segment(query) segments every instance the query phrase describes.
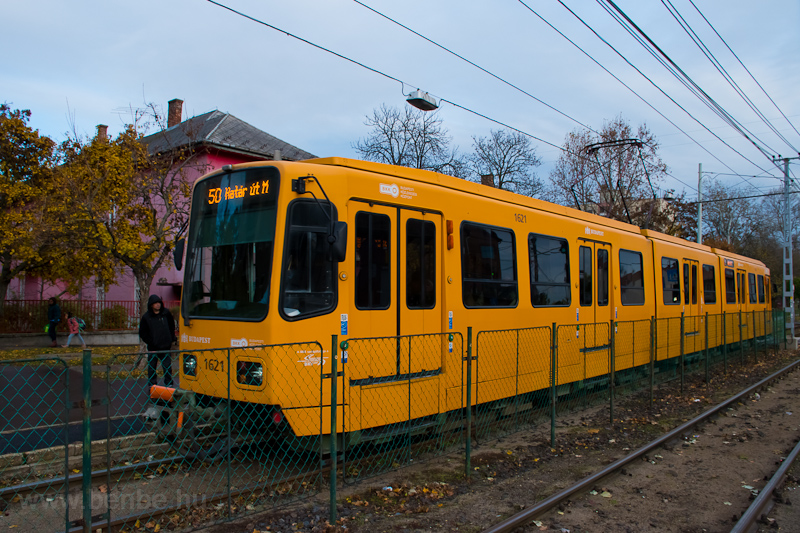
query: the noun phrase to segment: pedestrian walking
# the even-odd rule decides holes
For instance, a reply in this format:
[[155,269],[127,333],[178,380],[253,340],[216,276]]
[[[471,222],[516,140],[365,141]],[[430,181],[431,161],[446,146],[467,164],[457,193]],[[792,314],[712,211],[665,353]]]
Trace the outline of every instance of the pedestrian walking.
[[80,325],[77,318],[73,316],[72,312],[68,311],[67,314],[67,325],[69,333],[68,339],[66,344],[61,346],[66,349],[70,344],[73,337],[77,335],[81,342],[82,348],[88,348],[80,332]]
[[163,302],[158,295],[152,294],[148,300],[148,310],[141,318],[139,328],[139,337],[146,344],[148,352],[148,386],[156,385],[158,381],[157,370],[158,364],[160,360],[164,376],[164,386],[173,387],[170,349],[177,340],[175,332],[175,321],[170,311],[163,306]]
[[57,326],[61,319],[61,311],[59,306],[55,297],[50,297],[48,300],[49,303],[47,312],[48,324],[48,334],[51,340],[51,347],[57,347]]

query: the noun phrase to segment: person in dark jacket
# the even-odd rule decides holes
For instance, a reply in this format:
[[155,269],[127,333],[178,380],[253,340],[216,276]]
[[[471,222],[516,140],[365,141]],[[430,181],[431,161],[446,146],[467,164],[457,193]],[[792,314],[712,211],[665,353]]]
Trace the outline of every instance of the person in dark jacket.
[[49,304],[47,312],[48,324],[48,334],[51,340],[51,347],[57,347],[57,341],[56,343],[57,335],[56,329],[61,317],[61,311],[59,306],[55,297],[50,297],[48,300]]
[[175,321],[169,310],[163,307],[163,303],[160,297],[154,294],[149,297],[148,304],[148,310],[141,318],[139,328],[139,337],[147,345],[148,355],[148,382],[150,386],[156,385],[158,381],[157,370],[159,360],[164,374],[164,385],[171,388],[173,384],[171,365],[171,355],[169,351],[176,340],[175,327]]

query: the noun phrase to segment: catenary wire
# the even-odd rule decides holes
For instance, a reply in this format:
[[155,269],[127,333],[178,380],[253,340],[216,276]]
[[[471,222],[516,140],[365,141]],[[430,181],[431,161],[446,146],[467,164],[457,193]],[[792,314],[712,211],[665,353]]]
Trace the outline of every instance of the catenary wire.
[[[757,168],[766,172],[766,170],[730,145],[717,135],[703,123],[690,113],[651,79],[633,64],[620,52],[614,47],[576,13],[561,0],[557,0],[558,2],[600,40],[610,48],[624,61],[635,70],[660,92],[671,101],[704,129],[726,146],[734,152]],[[731,171],[735,172],[732,168],[699,143],[700,142],[694,141],[715,159]],[[518,0],[541,19],[542,17],[535,12],[521,0]],[[666,118],[662,113],[656,110],[662,117]],[[691,139],[691,137],[682,130],[681,131]],[[758,189],[755,185],[750,184],[753,188]],[[601,66],[605,71],[610,72],[606,68]],[[655,110],[653,106],[648,103],[649,106]],[[620,80],[615,75],[614,78]],[[674,122],[670,121],[669,122],[674,125]],[[592,58],[594,62],[599,63]]]
[[491,76],[501,82],[511,87],[579,125],[589,130],[598,135],[599,133],[587,125],[544,101],[521,88],[468,59],[420,33],[362,2],[358,0],[353,0],[358,4],[389,21],[399,26],[423,39]]
[[798,135],[800,135],[800,131],[798,131],[786,115],[764,88],[756,79],[749,69],[747,68],[738,56],[731,48],[722,36],[717,31],[711,23],[699,9],[693,0],[689,0],[689,1],[698,13],[723,43],[726,47],[750,76],[753,81],[754,81],[775,107],[781,114],[786,121]]
[[[723,166],[732,172],[736,171],[726,163],[679,126],[622,80],[566,35],[547,20],[541,15],[522,0],[517,0],[529,11],[576,48],[588,58],[613,78],[684,135]],[[602,39],[598,34],[565,5],[561,4],[577,18],[599,38]],[[731,147],[727,146],[758,168],[761,168]],[[702,128],[708,130],[705,125],[694,119]],[[676,180],[684,184],[688,186],[684,181]],[[678,107],[681,106],[675,102]]]
[[689,37],[734,90],[750,108],[772,131],[779,138],[795,152],[799,151],[791,143],[775,126],[748,96],[703,41],[670,0],[661,0],[662,3]]
[[[696,96],[714,112],[749,142],[766,157],[771,160],[772,155],[764,151],[764,146],[774,153],[778,152],[770,147],[740,123],[701,87],[660,47],[612,0],[595,0],[602,7],[640,43],[645,49],[665,66],[669,63],[670,67],[666,69],[687,87]],[[607,6],[611,6],[610,10]],[[663,62],[659,57],[663,58]],[[757,143],[757,139],[761,144]]]

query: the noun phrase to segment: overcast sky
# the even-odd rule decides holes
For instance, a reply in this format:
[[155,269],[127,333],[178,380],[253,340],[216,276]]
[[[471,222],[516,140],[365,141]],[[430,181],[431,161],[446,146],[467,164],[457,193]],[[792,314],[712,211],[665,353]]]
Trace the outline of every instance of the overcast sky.
[[[769,159],[689,92],[595,1],[562,0],[576,15],[555,0],[529,0],[525,3],[641,96],[636,96],[517,0],[474,1],[470,0],[363,0],[364,4],[457,53],[575,120],[566,117],[351,0],[219,0],[225,5],[404,82],[402,84],[203,0],[117,2],[105,0],[27,0],[3,5],[1,101],[33,112],[31,126],[60,141],[73,126],[80,134],[93,135],[97,124],[107,124],[113,136],[131,119],[130,110],[152,102],[163,107],[174,97],[184,100],[184,119],[218,108],[317,156],[357,157],[351,145],[368,133],[364,118],[382,104],[404,107],[404,94],[418,88],[558,146],[581,123],[599,131],[604,122],[620,114],[634,126],[645,122],[661,143],[660,153],[672,176],[664,186],[696,196],[698,162],[725,185],[740,185],[750,193],[780,185],[776,178],[743,178],[724,174],[781,176]],[[688,0],[616,0],[618,6],[704,91],[759,139],[768,155],[798,156],[800,121],[800,3],[796,0],[693,0],[697,7],[775,102],[776,108]],[[499,125],[445,102],[438,111],[456,146],[469,152],[473,136],[486,136]],[[780,139],[728,84],[664,6],[673,6],[756,106],[789,143]],[[533,140],[543,164],[538,173],[544,179],[561,151],[546,143]],[[686,111],[677,106],[574,17],[579,16]]]

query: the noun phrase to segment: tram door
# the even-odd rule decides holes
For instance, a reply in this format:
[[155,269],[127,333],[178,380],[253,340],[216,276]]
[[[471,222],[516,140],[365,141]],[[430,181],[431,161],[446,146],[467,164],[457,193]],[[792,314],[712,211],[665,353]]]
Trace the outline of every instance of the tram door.
[[741,339],[748,339],[752,337],[751,324],[752,320],[748,312],[750,307],[749,303],[748,284],[748,273],[743,269],[736,269],[737,293],[737,299],[739,314],[738,322],[741,324]]
[[699,293],[699,265],[698,261],[690,259],[683,259],[682,264],[683,298],[684,328],[684,348],[687,353],[693,353],[703,348],[704,331],[705,325],[704,317],[701,317]]
[[354,236],[354,283],[348,323],[350,339],[371,338],[363,341],[353,340],[346,369],[350,390],[352,423],[367,427],[396,423],[438,412],[438,383],[430,378],[442,373],[442,345],[440,336],[429,335],[442,332],[442,224],[440,215],[390,206],[354,201],[349,206],[349,217]]
[[579,321],[581,325],[578,332],[579,339],[585,362],[585,377],[591,377],[609,372],[610,322],[613,318],[612,309],[610,284],[611,270],[611,246],[607,243],[580,240],[578,249],[579,257]]

